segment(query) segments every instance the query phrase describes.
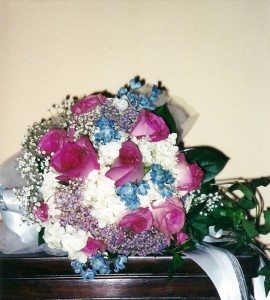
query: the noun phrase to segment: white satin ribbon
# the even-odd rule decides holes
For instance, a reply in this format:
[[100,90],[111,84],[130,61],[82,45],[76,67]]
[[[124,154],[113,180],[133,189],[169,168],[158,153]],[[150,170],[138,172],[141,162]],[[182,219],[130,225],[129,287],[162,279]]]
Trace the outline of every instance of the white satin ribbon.
[[196,250],[191,252],[185,252],[184,254],[191,259],[197,263],[206,273],[212,281],[218,291],[219,295],[222,300],[243,300],[250,299],[247,289],[244,277],[239,263],[235,257],[228,251],[224,249],[215,247],[211,245],[204,244],[202,245],[198,245]]
[[[264,285],[264,276],[261,276],[261,275],[257,277],[252,279],[254,290],[254,295],[256,300],[270,300],[270,292],[266,298],[265,292]],[[265,264],[262,258],[260,256],[260,262],[259,271]]]
[[28,225],[22,221],[21,216],[21,212],[19,204],[19,202],[15,200],[14,194],[12,190],[13,189],[5,189],[7,190],[3,190],[3,200],[1,212],[4,225],[10,230],[15,233],[20,237],[21,242],[25,243],[26,244],[30,243],[38,239],[38,233],[36,229],[36,225]]

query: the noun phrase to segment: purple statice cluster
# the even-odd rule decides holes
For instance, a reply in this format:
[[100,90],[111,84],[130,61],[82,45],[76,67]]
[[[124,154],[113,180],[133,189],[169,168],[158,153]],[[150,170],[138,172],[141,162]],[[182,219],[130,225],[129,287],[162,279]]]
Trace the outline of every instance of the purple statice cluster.
[[160,254],[163,249],[167,247],[167,235],[162,233],[157,230],[153,228],[150,230],[144,231],[141,233],[136,234],[130,231],[120,231],[116,226],[112,225],[104,228],[96,229],[102,237],[107,246],[107,250],[112,253],[119,253],[128,256],[145,256],[149,254]]
[[92,232],[98,227],[98,223],[96,219],[91,216],[91,209],[82,203],[83,197],[84,186],[81,182],[77,182],[72,181],[68,186],[63,186],[56,192],[54,197],[56,204],[56,208],[60,210],[61,214],[58,216],[61,226],[65,227],[66,225],[70,225],[79,230],[83,230],[87,231]]
[[113,105],[114,99],[108,99],[105,103],[101,105],[101,113],[105,118],[110,119],[114,121],[114,129],[116,130],[120,130],[125,132],[129,132],[136,122],[138,118],[139,113],[135,108],[135,107],[129,104],[127,108],[123,111],[120,111]]

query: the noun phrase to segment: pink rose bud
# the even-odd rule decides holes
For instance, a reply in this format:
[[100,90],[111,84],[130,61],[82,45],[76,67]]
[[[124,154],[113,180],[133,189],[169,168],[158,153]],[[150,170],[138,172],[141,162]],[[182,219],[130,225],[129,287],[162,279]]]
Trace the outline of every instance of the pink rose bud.
[[104,103],[107,99],[106,97],[101,94],[96,94],[98,95],[90,95],[82,99],[77,102],[71,107],[71,111],[72,113],[81,114],[86,113],[92,110],[98,106]]
[[144,176],[144,166],[142,160],[142,155],[137,145],[131,141],[127,141],[122,144],[121,150],[120,148],[119,152],[119,156],[113,163],[111,169],[106,172],[105,176],[115,181],[115,186],[119,186],[124,184],[128,182],[137,182],[141,181]]
[[146,110],[142,110],[140,114],[136,123],[130,133],[133,136],[140,138],[147,136],[149,136],[151,142],[155,142],[167,139],[170,133],[168,126],[167,126],[162,117],[156,115]]
[[156,228],[161,232],[165,234],[174,234],[178,232],[183,228],[185,221],[185,213],[182,202],[177,197],[173,197],[171,198],[167,198],[167,200],[162,204],[156,206],[152,204],[153,226]]
[[42,156],[50,156],[51,154],[56,152],[66,144],[68,140],[66,136],[66,131],[63,129],[50,128],[40,139],[38,143],[39,148],[42,154]]
[[178,184],[177,189],[181,191],[190,191],[194,190],[199,189],[204,175],[204,173],[202,170],[196,163],[190,164],[186,161],[185,155],[183,153],[179,153],[177,156],[178,161],[177,164],[176,170],[177,174],[176,178],[177,184]]
[[179,245],[183,243],[188,239],[189,239],[189,235],[185,234],[187,233],[182,232],[178,232],[176,235],[177,240],[176,241],[176,245]]
[[32,212],[35,218],[40,220],[44,222],[47,221],[48,217],[48,204],[47,204],[43,201],[42,201],[39,206],[34,207],[33,211]]
[[87,136],[83,136],[76,142],[69,142],[65,144],[62,148],[55,153],[51,160],[51,165],[58,173],[63,174],[56,178],[63,181],[67,181],[70,179],[81,178],[85,178],[92,170],[100,168],[95,151],[92,145],[89,140]]
[[80,250],[83,252],[88,256],[90,257],[96,254],[98,251],[99,249],[102,252],[106,250],[106,244],[102,241],[94,239],[89,237],[87,241],[87,242],[86,246],[82,249]]
[[118,224],[119,227],[129,230],[135,233],[135,234],[140,233],[151,228],[152,224],[152,215],[149,209],[147,208],[140,208],[134,211],[129,211],[123,216]]

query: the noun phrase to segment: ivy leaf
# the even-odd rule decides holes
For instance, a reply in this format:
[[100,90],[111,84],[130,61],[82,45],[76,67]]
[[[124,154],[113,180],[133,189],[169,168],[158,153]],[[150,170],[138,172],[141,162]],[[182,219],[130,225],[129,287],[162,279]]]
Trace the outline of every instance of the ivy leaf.
[[251,200],[245,197],[240,198],[237,202],[237,204],[243,208],[248,210],[251,209],[255,208],[256,206],[256,204]]
[[241,183],[236,183],[232,185],[231,185],[228,190],[228,191],[232,192],[238,190],[242,192],[248,200],[250,200],[254,199],[254,195],[253,193],[245,184]]
[[39,246],[45,243],[45,241],[43,237],[45,230],[45,229],[43,226],[42,228],[38,234],[38,246]]
[[164,104],[164,105],[157,107],[153,112],[157,115],[161,117],[162,117],[166,124],[169,128],[170,129],[170,133],[177,133],[176,126],[174,119],[171,114],[168,108],[167,104]]
[[195,162],[201,167],[204,172],[204,174],[203,183],[207,182],[215,178],[218,173],[223,169],[227,162],[229,158],[224,154],[218,150],[214,148],[210,147],[196,147],[198,148],[194,148],[187,150],[186,155],[187,160],[191,163],[195,163]]
[[247,220],[245,219],[243,219],[242,222],[243,227],[246,233],[250,239],[254,239],[259,234],[257,230],[255,228],[255,223]]
[[191,218],[188,217],[187,220],[188,224],[192,229],[193,235],[196,236],[197,239],[201,240],[206,236],[208,235],[209,231],[209,226],[213,225],[212,224],[212,220],[206,216],[198,215]]
[[179,253],[174,253],[172,260],[169,266],[168,275],[168,279],[171,280],[173,276],[176,271],[181,269],[183,267],[184,261],[182,257]]
[[263,211],[265,223],[265,225],[263,225],[258,229],[259,233],[264,234],[264,235],[270,233],[270,209]]
[[270,291],[270,265],[268,264],[269,265],[265,265],[264,267],[259,270],[258,274],[264,276],[265,276],[264,287],[265,287],[266,297]]

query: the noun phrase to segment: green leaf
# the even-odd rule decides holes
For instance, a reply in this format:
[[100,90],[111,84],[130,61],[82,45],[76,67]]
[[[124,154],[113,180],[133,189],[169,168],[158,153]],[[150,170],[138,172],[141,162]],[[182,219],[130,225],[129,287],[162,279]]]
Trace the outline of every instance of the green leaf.
[[203,183],[207,182],[211,180],[223,169],[227,162],[229,158],[217,149],[210,147],[196,147],[198,148],[194,148],[187,150],[186,155],[187,160],[191,163],[195,162],[201,167],[204,172],[204,174]]
[[269,209],[265,211],[264,210],[264,214],[265,224],[270,224],[270,209]]
[[[228,229],[229,226],[230,227],[237,227],[242,223],[240,222],[244,219],[245,215],[242,209],[232,210],[234,209],[228,209],[230,208],[225,209],[222,207],[217,207],[219,208],[215,208],[211,213],[213,217],[217,220],[219,220],[219,221],[215,223],[218,224],[222,229]],[[225,223],[223,227],[222,223]],[[227,228],[225,227],[224,227],[225,226],[227,226]]]
[[198,215],[191,218],[187,218],[188,225],[192,228],[193,235],[198,239],[201,240],[206,236],[208,235],[209,231],[209,226],[213,225],[212,224],[212,222],[211,218],[205,217],[207,216]]
[[236,191],[238,190],[242,192],[248,200],[250,200],[254,199],[255,196],[253,192],[248,188],[250,187],[248,187],[243,183],[236,183],[232,185],[231,185],[228,190],[229,191],[231,192]]
[[264,216],[265,224],[261,226],[260,226],[258,230],[260,234],[265,234],[263,235],[270,233],[270,209],[263,211]]
[[168,273],[168,280],[171,280],[173,276],[176,271],[181,269],[183,265],[184,261],[182,257],[179,253],[174,253],[173,256],[172,260],[169,266]]
[[164,104],[164,105],[157,107],[153,112],[157,115],[161,117],[162,117],[166,124],[169,128],[170,129],[170,133],[177,133],[176,126],[174,119],[171,114],[168,108],[167,104]]
[[240,198],[237,202],[237,204],[243,208],[248,210],[251,209],[255,208],[256,206],[256,204],[252,201],[249,199],[245,197]]
[[262,268],[259,270],[258,274],[264,276],[265,276],[264,287],[265,287],[266,297],[270,291],[270,264],[269,264],[267,265],[266,265]]
[[258,236],[259,233],[258,232],[255,228],[255,223],[244,219],[243,218],[242,223],[243,227],[247,235],[252,239],[253,239],[257,236]]
[[45,243],[45,241],[43,237],[45,229],[43,226],[42,228],[38,234],[38,246],[39,246]]

